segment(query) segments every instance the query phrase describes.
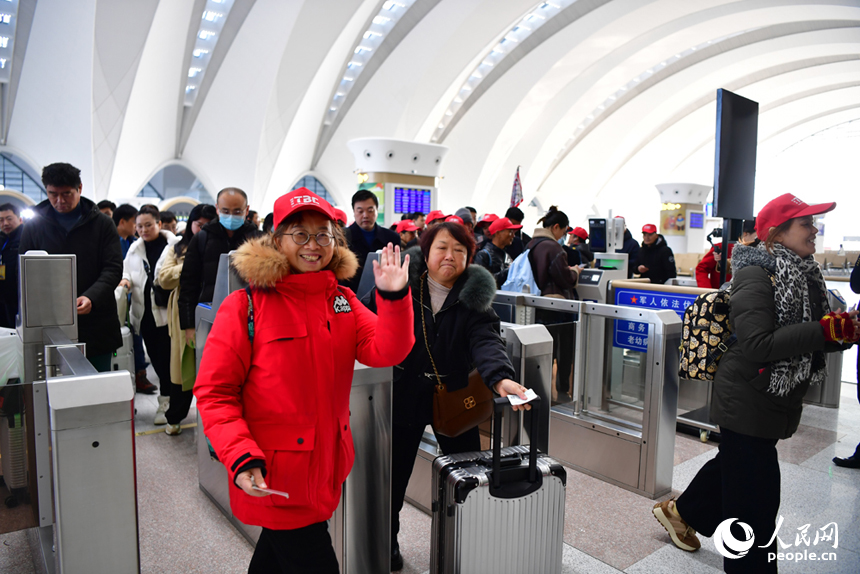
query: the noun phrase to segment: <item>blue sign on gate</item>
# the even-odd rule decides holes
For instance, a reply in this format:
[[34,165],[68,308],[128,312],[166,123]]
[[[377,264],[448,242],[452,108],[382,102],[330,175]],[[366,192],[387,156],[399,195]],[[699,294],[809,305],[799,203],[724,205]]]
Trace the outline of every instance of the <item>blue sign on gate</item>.
[[[621,288],[616,288],[615,293],[615,305],[658,310],[674,310],[682,319],[686,308],[695,301],[698,295],[690,294],[672,293]],[[647,339],[650,325],[646,323],[624,320],[614,320],[613,346],[643,352],[647,352]]]

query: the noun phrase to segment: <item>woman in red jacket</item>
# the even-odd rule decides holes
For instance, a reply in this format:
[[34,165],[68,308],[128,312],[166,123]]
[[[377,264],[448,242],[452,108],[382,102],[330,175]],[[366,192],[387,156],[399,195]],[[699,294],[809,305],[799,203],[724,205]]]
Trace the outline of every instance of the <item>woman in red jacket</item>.
[[[364,307],[349,289],[338,286],[337,281],[354,275],[358,262],[346,245],[330,204],[302,187],[276,200],[274,208],[275,234],[245,243],[231,260],[239,273],[251,286],[251,291],[235,291],[223,301],[207,341],[194,391],[206,435],[229,472],[231,508],[235,517],[244,523],[263,527],[249,570],[250,574],[284,572],[339,572],[326,523],[340,502],[341,486],[353,465],[354,453],[349,416],[349,396],[355,360],[374,367],[390,367],[404,360],[414,344],[412,304],[407,283],[408,255],[401,266],[399,247],[386,246],[374,268],[377,291],[378,318]],[[290,495],[270,494],[257,489],[272,489]]]

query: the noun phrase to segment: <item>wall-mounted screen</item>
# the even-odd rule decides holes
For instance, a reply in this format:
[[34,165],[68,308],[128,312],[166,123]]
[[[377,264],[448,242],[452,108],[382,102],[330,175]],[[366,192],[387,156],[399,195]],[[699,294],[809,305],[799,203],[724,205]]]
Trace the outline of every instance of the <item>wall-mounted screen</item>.
[[426,214],[431,211],[431,190],[424,188],[394,187],[394,213],[399,214],[418,212]]
[[691,212],[689,215],[689,227],[692,229],[702,229],[704,226],[704,213],[696,212]]

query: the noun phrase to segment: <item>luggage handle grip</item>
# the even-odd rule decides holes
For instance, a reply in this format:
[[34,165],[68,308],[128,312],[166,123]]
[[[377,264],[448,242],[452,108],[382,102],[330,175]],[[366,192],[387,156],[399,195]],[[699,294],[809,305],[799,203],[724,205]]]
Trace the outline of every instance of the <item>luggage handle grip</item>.
[[[501,485],[501,422],[499,417],[506,407],[512,407],[510,400],[506,397],[499,397],[494,399],[492,461],[493,487],[498,489]],[[538,413],[541,400],[539,396],[529,402],[533,406],[529,434],[530,441],[529,460],[529,482],[533,483],[537,480],[536,471],[537,447],[538,442],[539,418]]]

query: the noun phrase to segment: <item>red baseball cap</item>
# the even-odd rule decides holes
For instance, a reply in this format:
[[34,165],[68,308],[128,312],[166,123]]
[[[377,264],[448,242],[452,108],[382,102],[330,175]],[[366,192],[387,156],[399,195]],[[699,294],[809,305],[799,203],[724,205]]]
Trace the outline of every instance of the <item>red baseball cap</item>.
[[337,208],[334,208],[335,217],[337,222],[343,224],[344,226],[347,222],[347,217],[346,213],[342,210]]
[[487,223],[489,224],[494,222],[500,219],[498,215],[494,214],[484,214],[479,220],[478,224],[483,223]]
[[274,208],[274,219],[273,223],[275,228],[287,217],[299,211],[308,210],[313,210],[323,215],[333,222],[337,221],[334,209],[329,203],[306,188],[302,187],[292,191],[282,196],[275,201]]
[[458,223],[462,225],[464,225],[463,219],[458,216],[454,215],[450,215],[452,216],[448,216],[443,220],[446,222],[453,222]]
[[491,236],[498,232],[504,230],[512,229],[513,230],[521,229],[524,226],[520,225],[515,225],[511,222],[509,218],[501,218],[494,221],[490,226],[488,231]]
[[647,224],[643,226],[642,231],[643,233],[647,233],[651,234],[653,233],[657,233],[657,227],[653,224]]
[[425,224],[428,224],[437,219],[445,219],[446,217],[441,210],[433,210],[428,213],[425,219]]
[[399,233],[414,231],[418,231],[420,229],[414,223],[412,219],[402,220],[396,224],[396,232]]
[[572,229],[569,233],[573,234],[578,237],[583,241],[587,240],[589,236],[587,232],[583,227],[577,227]]
[[809,205],[790,193],[786,193],[772,200],[761,209],[756,218],[756,234],[763,241],[768,238],[770,228],[777,227],[790,219],[826,213],[836,208],[836,202]]

